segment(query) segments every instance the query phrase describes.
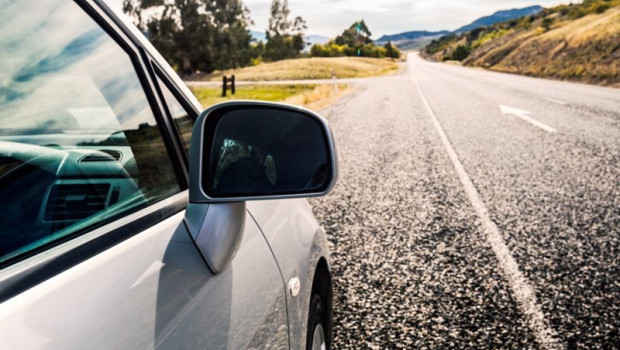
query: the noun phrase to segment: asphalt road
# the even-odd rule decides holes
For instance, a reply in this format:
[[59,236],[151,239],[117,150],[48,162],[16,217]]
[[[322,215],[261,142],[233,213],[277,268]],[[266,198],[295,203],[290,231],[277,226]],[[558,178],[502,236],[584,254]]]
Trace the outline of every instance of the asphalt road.
[[409,55],[406,71],[402,75],[364,80],[357,91],[322,112],[331,123],[339,152],[341,170],[338,184],[329,196],[310,201],[330,237],[335,283],[335,349],[443,348],[484,349],[620,349],[620,90],[516,76],[423,61],[416,55]]

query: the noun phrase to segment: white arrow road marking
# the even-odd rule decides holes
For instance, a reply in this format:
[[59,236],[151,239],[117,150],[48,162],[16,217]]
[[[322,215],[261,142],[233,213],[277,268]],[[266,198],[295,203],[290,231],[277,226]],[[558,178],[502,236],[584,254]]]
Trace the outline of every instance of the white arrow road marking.
[[499,106],[499,107],[502,114],[507,115],[507,114],[515,116],[520,118],[548,132],[553,133],[558,131],[552,127],[532,118],[528,116],[530,112],[516,108],[502,105]]

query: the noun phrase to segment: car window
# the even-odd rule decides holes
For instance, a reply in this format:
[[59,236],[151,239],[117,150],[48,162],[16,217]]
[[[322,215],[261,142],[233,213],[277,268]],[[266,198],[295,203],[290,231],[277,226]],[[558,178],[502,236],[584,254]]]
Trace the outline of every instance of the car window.
[[161,78],[157,74],[157,81],[163,95],[168,112],[170,115],[181,138],[186,154],[189,155],[191,136],[194,122],[182,105],[177,99]]
[[61,0],[46,0],[44,6],[34,6],[31,1],[0,1],[0,65],[0,189],[0,263],[55,241],[80,232],[179,192],[180,188],[158,126],[130,56],[74,2]]

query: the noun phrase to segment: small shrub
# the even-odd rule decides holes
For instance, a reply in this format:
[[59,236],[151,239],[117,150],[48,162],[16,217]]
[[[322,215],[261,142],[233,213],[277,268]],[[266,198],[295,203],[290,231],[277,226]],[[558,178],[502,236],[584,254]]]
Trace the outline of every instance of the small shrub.
[[607,4],[600,4],[595,8],[595,12],[598,14],[601,14],[605,12],[606,10],[610,8],[611,7]]
[[585,11],[581,8],[578,8],[573,11],[570,12],[569,17],[571,19],[577,19],[585,16],[586,15]]
[[471,52],[471,48],[467,46],[463,45],[459,45],[452,53],[451,58],[453,60],[461,61],[468,57]]
[[426,46],[425,50],[427,54],[431,54],[431,55],[444,50],[445,49],[453,42],[457,40],[457,36],[454,34],[450,34],[443,36],[438,39],[432,40],[430,44]]
[[541,23],[541,26],[547,31],[549,30],[554,21],[554,19],[549,17],[545,17]]

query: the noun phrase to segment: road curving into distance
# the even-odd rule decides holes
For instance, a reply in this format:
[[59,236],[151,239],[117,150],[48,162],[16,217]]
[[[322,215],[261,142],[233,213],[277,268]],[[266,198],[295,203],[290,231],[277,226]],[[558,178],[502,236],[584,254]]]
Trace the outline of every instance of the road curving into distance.
[[620,112],[620,90],[517,76],[424,61],[411,53],[405,74],[363,80],[358,91],[321,112],[329,119],[338,145],[341,171],[338,184],[330,196],[310,201],[330,236],[335,280],[335,349],[433,348],[520,349],[617,348],[620,343]]

